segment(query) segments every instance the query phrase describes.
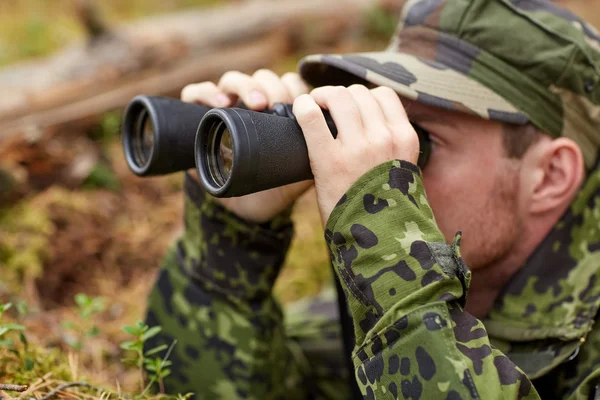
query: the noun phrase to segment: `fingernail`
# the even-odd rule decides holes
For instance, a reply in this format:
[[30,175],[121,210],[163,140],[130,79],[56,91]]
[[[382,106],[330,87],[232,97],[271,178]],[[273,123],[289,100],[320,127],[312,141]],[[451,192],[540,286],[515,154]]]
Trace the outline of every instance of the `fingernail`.
[[253,91],[250,97],[253,104],[257,106],[261,105],[265,105],[267,103],[267,99],[266,98],[261,92],[257,91]]
[[219,94],[216,96],[216,100],[220,106],[225,107],[229,106],[230,102],[230,98],[227,96],[223,94]]

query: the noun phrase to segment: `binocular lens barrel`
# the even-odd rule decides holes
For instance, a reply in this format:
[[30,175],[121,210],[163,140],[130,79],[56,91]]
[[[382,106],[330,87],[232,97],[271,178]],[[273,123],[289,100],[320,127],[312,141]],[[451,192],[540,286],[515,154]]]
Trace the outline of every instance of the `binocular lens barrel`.
[[194,144],[198,125],[210,107],[186,103],[171,98],[147,96],[137,96],[131,101],[126,110],[122,130],[123,149],[129,167],[137,176],[149,176],[162,175],[186,170],[195,167]]
[[236,197],[312,178],[307,148],[303,133],[295,119],[288,116],[281,116],[282,108],[279,115],[236,108],[213,109],[206,113],[199,126],[196,141],[196,162],[198,174],[205,189],[212,195],[218,197]]

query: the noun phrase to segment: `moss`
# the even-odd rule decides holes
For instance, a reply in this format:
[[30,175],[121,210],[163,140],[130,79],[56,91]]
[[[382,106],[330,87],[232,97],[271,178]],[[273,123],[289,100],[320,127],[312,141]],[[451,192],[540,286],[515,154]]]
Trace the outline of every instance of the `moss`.
[[54,231],[54,227],[48,213],[43,209],[38,208],[26,201],[20,203],[14,207],[0,210],[0,268],[3,272],[2,281],[16,293],[26,279],[36,279],[41,275],[44,263],[50,255],[50,238]]

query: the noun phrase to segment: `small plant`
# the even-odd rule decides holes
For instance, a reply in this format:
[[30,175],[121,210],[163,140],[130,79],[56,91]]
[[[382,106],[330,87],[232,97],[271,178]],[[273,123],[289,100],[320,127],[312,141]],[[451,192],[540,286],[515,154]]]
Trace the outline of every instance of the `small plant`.
[[158,382],[159,386],[160,393],[164,393],[164,379],[171,374],[171,370],[169,368],[172,364],[172,362],[165,359],[161,359],[159,356],[154,358],[145,358],[144,362],[146,371],[147,371],[150,377],[150,385],[155,382]]
[[[0,304],[0,347],[6,347],[10,348],[14,346],[14,341],[10,338],[7,337],[10,332],[20,331],[21,335],[19,335],[24,337],[21,332],[25,330],[25,328],[23,325],[11,323],[3,323],[1,320],[5,312],[13,306],[10,302],[5,304]],[[26,339],[24,343],[26,345]]]
[[[155,336],[163,330],[161,326],[150,327],[142,321],[138,321],[135,325],[127,325],[122,328],[123,331],[135,337],[135,339],[121,343],[121,348],[134,353],[133,357],[121,359],[123,363],[136,366],[139,370],[140,374],[140,385],[143,395],[154,382],[158,382],[159,386],[160,392],[164,394],[164,378],[170,375],[171,371],[168,367],[172,365],[168,358],[176,341],[169,347],[166,345],[161,345],[144,351],[144,346],[147,340]],[[151,378],[148,386],[144,389],[145,375],[145,370]],[[169,348],[164,359],[157,357],[152,357]]]
[[[5,349],[16,357],[17,360],[21,360],[23,363],[23,367],[25,371],[30,371],[34,368],[35,364],[34,360],[30,357],[29,344],[26,337],[23,332],[26,328],[22,325],[13,323],[3,323],[1,320],[4,313],[12,307],[12,303],[0,304],[0,350]],[[17,331],[18,333],[19,342],[24,346],[21,351],[18,349],[13,339],[8,336],[12,333],[14,335]]]
[[76,305],[75,310],[79,317],[78,323],[71,321],[62,322],[62,327],[73,332],[75,336],[66,336],[64,341],[76,351],[81,351],[87,338],[97,337],[100,333],[99,328],[93,323],[92,316],[93,316],[105,310],[104,298],[100,297],[92,298],[82,293],[80,293],[75,296],[75,301]]

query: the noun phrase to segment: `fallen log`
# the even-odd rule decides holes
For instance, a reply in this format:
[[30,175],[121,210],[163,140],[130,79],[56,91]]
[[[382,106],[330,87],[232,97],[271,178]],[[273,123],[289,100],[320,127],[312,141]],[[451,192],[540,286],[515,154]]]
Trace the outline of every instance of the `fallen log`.
[[97,117],[107,111],[123,108],[136,94],[161,95],[176,95],[187,83],[216,79],[226,70],[254,71],[259,68],[271,67],[300,48],[306,52],[323,52],[336,50],[340,42],[358,36],[365,11],[379,4],[389,8],[389,0],[283,0],[279,1],[257,0],[206,11],[189,11],[151,18],[119,27],[110,27],[93,6],[93,0],[76,0],[77,12],[89,35],[87,39],[44,60],[22,63],[0,70],[0,203],[17,199],[31,190],[40,190],[57,182],[68,187],[77,187],[101,159],[101,149],[83,134]]
[[[18,64],[0,71],[0,143],[11,135],[73,121],[68,111],[74,107],[78,110],[87,109],[86,116],[95,115],[108,109],[122,107],[126,96],[118,96],[119,102],[94,101],[90,108],[90,100],[111,97],[116,93],[134,93],[122,87],[139,88],[138,93],[159,94],[175,92],[186,83],[210,78],[226,69],[253,69],[267,65],[275,57],[283,57],[290,52],[280,43],[271,50],[272,58],[265,43],[277,40],[272,36],[281,36],[281,40],[291,46],[296,40],[294,36],[312,20],[316,26],[338,24],[338,37],[329,38],[330,42],[338,41],[344,31],[356,26],[365,9],[375,5],[381,0],[291,0],[277,1],[259,0],[206,11],[186,11],[165,16],[149,18],[129,25],[105,31],[96,24],[94,32],[104,32],[90,41],[78,44],[43,61]],[[148,88],[140,82],[151,82],[164,79],[162,86],[150,83]],[[243,51],[245,46],[262,52],[254,55],[252,51]],[[179,71],[186,71],[179,79],[175,77]],[[167,75],[174,77],[166,80]]]

